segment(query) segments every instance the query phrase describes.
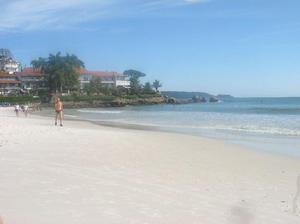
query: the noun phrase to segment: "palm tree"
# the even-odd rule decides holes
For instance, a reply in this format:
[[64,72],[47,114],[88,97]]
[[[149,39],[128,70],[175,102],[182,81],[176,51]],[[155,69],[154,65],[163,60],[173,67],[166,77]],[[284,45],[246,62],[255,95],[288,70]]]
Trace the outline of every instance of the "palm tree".
[[41,70],[43,73],[43,71],[45,68],[46,64],[46,60],[43,58],[39,57],[37,60],[33,60],[32,59],[31,64],[33,68],[33,69],[37,70]]
[[155,80],[152,85],[153,85],[154,89],[155,87],[156,92],[158,92],[158,90],[161,86],[162,88],[162,85],[159,80]]

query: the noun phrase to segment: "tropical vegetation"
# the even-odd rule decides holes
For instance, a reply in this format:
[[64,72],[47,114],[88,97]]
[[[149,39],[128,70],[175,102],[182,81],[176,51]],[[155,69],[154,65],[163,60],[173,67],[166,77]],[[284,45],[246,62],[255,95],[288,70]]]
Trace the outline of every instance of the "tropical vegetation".
[[30,96],[0,96],[0,104],[5,103],[27,103],[38,102],[39,100],[39,98],[38,97]]
[[112,99],[112,97],[119,97],[128,99],[132,99],[140,97],[143,98],[151,96],[157,96],[159,88],[163,85],[156,79],[153,83],[147,82],[143,84],[141,81],[142,78],[147,77],[145,73],[136,70],[130,69],[123,72],[124,75],[127,76],[130,82],[130,87],[129,89],[122,87],[110,87],[102,82],[101,78],[94,78],[81,89],[79,85],[79,69],[83,69],[85,67],[84,62],[75,55],[67,54],[63,55],[59,52],[56,54],[49,54],[49,56],[45,58],[41,57],[31,62],[32,67],[40,71],[45,75],[48,87],[51,94],[58,93],[69,93],[63,98],[67,101],[74,100],[74,101],[83,100],[88,100],[103,99],[107,96],[112,96],[106,99]]
[[79,76],[78,69],[84,68],[84,63],[75,55],[71,55],[67,54],[63,57],[59,51],[56,55],[51,54],[46,58],[38,58],[37,60],[33,60],[31,63],[34,69],[38,69],[46,75],[47,83],[49,88],[51,92],[63,92],[64,90],[69,91],[78,89],[79,83]]

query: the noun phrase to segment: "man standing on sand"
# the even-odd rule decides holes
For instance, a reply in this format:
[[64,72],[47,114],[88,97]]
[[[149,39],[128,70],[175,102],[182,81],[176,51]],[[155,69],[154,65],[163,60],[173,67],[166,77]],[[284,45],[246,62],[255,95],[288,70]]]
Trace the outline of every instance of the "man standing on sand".
[[61,128],[63,126],[62,122],[63,118],[63,104],[60,99],[60,98],[57,97],[55,101],[55,107],[54,105],[56,114],[55,121],[55,125],[57,125],[57,120],[59,117],[60,123]]

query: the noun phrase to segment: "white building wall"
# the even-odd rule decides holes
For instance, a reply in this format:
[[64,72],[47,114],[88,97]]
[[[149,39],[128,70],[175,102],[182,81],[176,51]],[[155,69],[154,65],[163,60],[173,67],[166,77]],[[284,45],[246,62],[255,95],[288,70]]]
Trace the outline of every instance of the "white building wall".
[[13,63],[9,63],[5,64],[4,69],[6,71],[10,74],[12,74],[16,72],[20,72],[20,67],[19,63],[17,63],[11,62]]
[[127,88],[131,87],[130,86],[130,81],[124,80],[116,80],[115,82],[115,86],[118,87],[119,86]]
[[[126,88],[130,88],[130,81],[124,79],[124,77],[114,77],[108,76],[106,77],[102,77],[101,79],[101,83],[105,85],[118,87],[119,86]],[[82,90],[86,84],[90,83],[92,76],[88,75],[80,75],[79,82],[80,80],[80,86]]]

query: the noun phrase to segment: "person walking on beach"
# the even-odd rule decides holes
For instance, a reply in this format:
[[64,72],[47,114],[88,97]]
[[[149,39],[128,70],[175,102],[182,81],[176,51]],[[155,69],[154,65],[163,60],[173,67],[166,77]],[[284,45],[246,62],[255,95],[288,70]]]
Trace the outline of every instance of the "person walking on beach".
[[55,121],[55,125],[57,125],[57,121],[59,117],[60,123],[61,128],[63,126],[62,122],[63,118],[63,104],[60,99],[60,98],[57,97],[55,101],[55,110],[56,114]]
[[16,104],[14,108],[17,118],[18,116],[19,118],[19,114],[20,108],[19,104]]
[[26,118],[28,115],[28,113],[29,107],[26,103],[23,108],[24,114]]

